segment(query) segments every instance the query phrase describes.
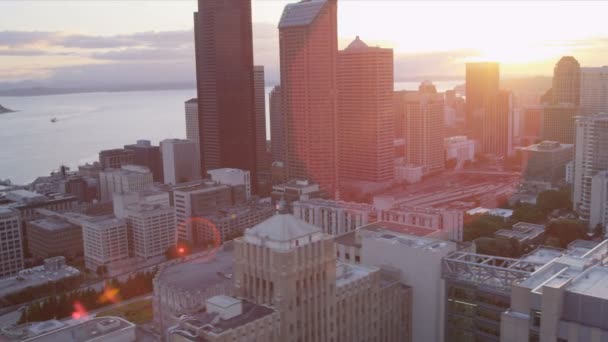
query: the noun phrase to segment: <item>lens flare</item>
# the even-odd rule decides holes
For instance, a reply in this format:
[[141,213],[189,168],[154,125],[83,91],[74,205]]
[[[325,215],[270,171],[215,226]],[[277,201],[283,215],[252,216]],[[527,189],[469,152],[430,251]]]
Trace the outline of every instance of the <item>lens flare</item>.
[[99,303],[110,303],[115,304],[121,301],[118,295],[120,290],[112,287],[106,286],[103,292],[98,300]]
[[74,310],[72,314],[72,318],[77,320],[82,319],[84,319],[88,317],[88,313],[83,305],[79,302],[75,302],[73,305]]

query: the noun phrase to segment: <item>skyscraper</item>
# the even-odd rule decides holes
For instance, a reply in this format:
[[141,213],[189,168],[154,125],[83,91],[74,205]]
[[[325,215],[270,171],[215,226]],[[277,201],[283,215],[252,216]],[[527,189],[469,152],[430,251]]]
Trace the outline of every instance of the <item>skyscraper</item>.
[[563,103],[561,104],[555,104],[545,105],[543,110],[542,127],[542,136],[543,140],[556,141],[562,143],[570,144],[574,143],[575,127],[575,119],[578,112],[578,108],[576,105],[568,103]]
[[589,115],[601,113],[601,112],[608,113],[608,66],[602,66],[604,67],[581,68],[581,81],[580,100],[581,114],[585,115]]
[[198,11],[194,15],[199,122],[201,165],[201,171],[224,167],[230,167],[248,170],[256,181],[256,122],[254,104],[254,78],[251,7],[251,0],[198,0]]
[[256,125],[256,144],[257,170],[258,174],[264,174],[269,177],[270,162],[268,159],[268,155],[266,149],[266,122],[265,87],[264,66],[254,66],[254,97]]
[[377,183],[389,182],[393,180],[394,166],[393,153],[393,50],[376,47],[369,47],[358,37],[346,48],[338,53],[338,71],[337,75],[338,85],[338,157],[339,177],[341,181],[361,181]]
[[554,73],[552,83],[552,89],[553,103],[559,104],[566,103],[578,105],[580,100],[580,84],[581,70],[578,62],[573,56],[566,56],[561,58],[554,68]]
[[439,94],[427,85],[421,84],[420,91],[414,92],[395,92],[396,101],[402,101],[404,105],[405,147],[405,159],[408,164],[423,167],[425,173],[433,173],[444,169],[444,104],[443,95]]
[[501,90],[497,94],[493,105],[491,100],[486,101],[485,112],[482,121],[481,149],[483,153],[487,153],[499,156],[505,156],[510,155],[512,150],[513,130],[513,94],[509,91]]
[[576,135],[574,165],[574,183],[573,206],[583,220],[589,220],[592,194],[592,179],[601,171],[608,170],[608,114],[598,114],[589,116],[579,116],[576,120]]
[[278,161],[285,162],[285,151],[284,114],[282,110],[282,105],[281,86],[279,85],[273,88],[269,95],[269,112],[270,118],[271,140],[271,152],[272,162]]
[[133,164],[148,167],[153,175],[153,180],[156,182],[163,182],[163,171],[162,158],[159,146],[153,146],[149,140],[137,140],[136,144],[126,145],[125,144],[124,149],[133,151]]
[[284,9],[279,25],[281,89],[285,122],[286,144],[286,169],[288,178],[309,179],[317,183],[329,194],[336,194],[337,172],[337,151],[336,126],[337,122],[336,79],[337,41],[337,0],[320,0],[318,1],[305,1],[289,4]]
[[185,109],[186,133],[186,139],[193,141],[197,146],[197,150],[200,150],[200,142],[199,121],[198,102],[196,98],[189,99],[191,100],[186,101],[184,105]]
[[482,137],[483,123],[483,119],[487,112],[494,107],[499,88],[499,64],[494,62],[484,62],[480,63],[466,63],[466,126],[471,138],[480,141]]
[[195,142],[189,140],[173,139],[166,139],[160,142],[162,152],[164,175],[164,184],[178,184],[201,179],[200,163]]

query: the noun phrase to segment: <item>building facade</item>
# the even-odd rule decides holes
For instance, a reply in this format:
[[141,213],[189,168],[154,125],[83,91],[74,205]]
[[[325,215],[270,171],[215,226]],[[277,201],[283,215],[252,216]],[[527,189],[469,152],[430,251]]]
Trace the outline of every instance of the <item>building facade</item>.
[[163,161],[164,184],[179,184],[201,179],[202,176],[198,154],[198,150],[194,141],[178,139],[166,139],[160,142]]
[[600,172],[608,169],[608,114],[599,114],[595,115],[578,117],[576,121],[576,135],[574,165],[574,178],[573,207],[579,214],[582,220],[589,220],[591,215],[592,181],[593,177]]
[[370,47],[357,37],[348,47],[338,53],[337,83],[338,87],[338,156],[339,178],[342,183],[348,181],[359,181],[377,183],[389,183],[394,179],[393,154],[393,62],[393,49]]
[[555,141],[566,144],[573,144],[575,137],[575,121],[580,109],[576,106],[571,104],[556,104],[554,105],[549,105],[544,107],[543,112],[543,117],[542,136],[543,140]]
[[207,171],[212,181],[222,184],[233,186],[244,186],[246,193],[246,198],[248,201],[251,197],[252,193],[250,171],[228,168],[223,168],[221,169],[216,169]]
[[133,163],[134,152],[130,150],[124,149],[113,149],[111,150],[103,150],[99,152],[99,162],[102,170],[106,169],[111,168],[115,169],[120,168],[124,165],[129,165]]
[[321,1],[304,1],[286,5],[279,23],[280,65],[282,109],[285,121],[286,161],[287,179],[308,179],[319,184],[322,189],[332,196],[336,195],[337,179],[337,65],[337,0],[323,0]]
[[564,56],[559,60],[554,69],[552,84],[552,89],[553,103],[558,104],[566,103],[578,106],[580,101],[581,83],[581,69],[577,60],[571,56]]
[[508,156],[512,154],[513,136],[514,102],[512,91],[500,90],[495,98],[495,102],[489,100],[486,102],[484,115],[482,121],[481,152],[503,157]]
[[521,156],[524,180],[529,181],[536,181],[545,182],[553,184],[557,184],[565,179],[566,165],[573,160],[574,154],[574,146],[571,144],[563,144],[553,141],[543,141],[543,142],[519,149]]
[[21,225],[20,217],[18,211],[6,208],[0,207],[0,254],[3,258],[0,258],[0,278],[8,277],[16,274],[24,268],[23,257],[23,247]]
[[163,169],[162,158],[159,146],[153,146],[149,140],[137,140],[136,144],[126,145],[125,144],[124,149],[133,151],[133,164],[147,167],[152,173],[154,182],[163,182]]
[[85,266],[91,271],[96,272],[99,266],[106,266],[113,262],[129,258],[129,253],[128,230],[126,220],[122,219],[118,219],[112,216],[106,216],[104,217],[85,217],[80,220],[82,226]]
[[270,122],[271,144],[271,152],[272,162],[284,162],[286,159],[285,125],[284,114],[282,108],[282,95],[281,86],[279,85],[272,89],[269,95],[269,108]]
[[266,99],[264,70],[264,66],[256,66],[254,68],[254,93],[255,115],[255,130],[257,166],[257,170],[258,174],[269,175],[271,163],[268,155],[267,148],[266,125]]
[[371,205],[367,204],[320,199],[316,198],[302,201],[297,201],[293,203],[293,215],[301,220],[318,227],[326,234],[335,235],[340,235],[354,230],[375,220],[375,212]]
[[251,6],[251,0],[198,0],[198,11],[194,15],[195,46],[199,119],[200,156],[197,160],[201,163],[198,171],[225,167],[237,168],[251,171],[254,187],[257,183],[256,117],[255,110],[253,50]]
[[452,136],[454,137],[445,138],[444,140],[445,156],[446,160],[452,159],[456,161],[456,165],[455,168],[458,169],[462,168],[467,161],[473,162],[475,158],[475,142],[469,139],[465,136]]
[[466,118],[465,123],[467,130],[470,134],[469,136],[475,140],[481,141],[482,137],[484,120],[485,116],[495,109],[496,99],[499,89],[499,64],[492,62],[483,62],[479,63],[466,63]]
[[184,103],[186,128],[186,139],[194,142],[197,147],[200,157],[200,142],[199,121],[198,106],[198,102],[197,98],[192,98]]
[[601,113],[608,113],[608,66],[607,66],[593,68],[589,67],[581,68],[581,86],[580,98],[581,115],[591,115]]
[[43,218],[26,222],[28,243],[31,253],[34,259],[44,259],[57,256],[73,257],[82,255],[83,251],[82,227],[72,223],[65,219],[58,216],[50,216]]
[[130,255],[146,260],[150,258],[164,255],[168,248],[176,245],[176,232],[175,209],[169,206],[145,204],[133,204],[128,206],[125,212],[130,241],[129,242]]
[[130,165],[126,165],[118,169],[107,169],[99,173],[100,185],[100,200],[103,202],[107,202],[112,201],[113,194],[125,193],[147,189],[153,184],[153,176],[149,169],[142,166]]

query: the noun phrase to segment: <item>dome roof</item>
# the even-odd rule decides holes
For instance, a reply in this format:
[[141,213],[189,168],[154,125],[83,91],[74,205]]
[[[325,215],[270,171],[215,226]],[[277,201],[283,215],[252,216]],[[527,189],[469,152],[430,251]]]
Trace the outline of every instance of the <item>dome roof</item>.
[[287,242],[313,234],[322,232],[319,228],[301,220],[290,214],[277,214],[247,230],[245,234],[248,236],[254,236],[280,242]]

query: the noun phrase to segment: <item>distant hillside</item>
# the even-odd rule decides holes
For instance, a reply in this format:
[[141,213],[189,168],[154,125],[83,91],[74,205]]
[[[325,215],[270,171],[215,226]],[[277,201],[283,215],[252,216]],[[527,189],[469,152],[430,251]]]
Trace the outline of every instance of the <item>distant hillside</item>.
[[4,107],[1,104],[0,107],[0,114],[2,114],[14,112],[14,111]]

